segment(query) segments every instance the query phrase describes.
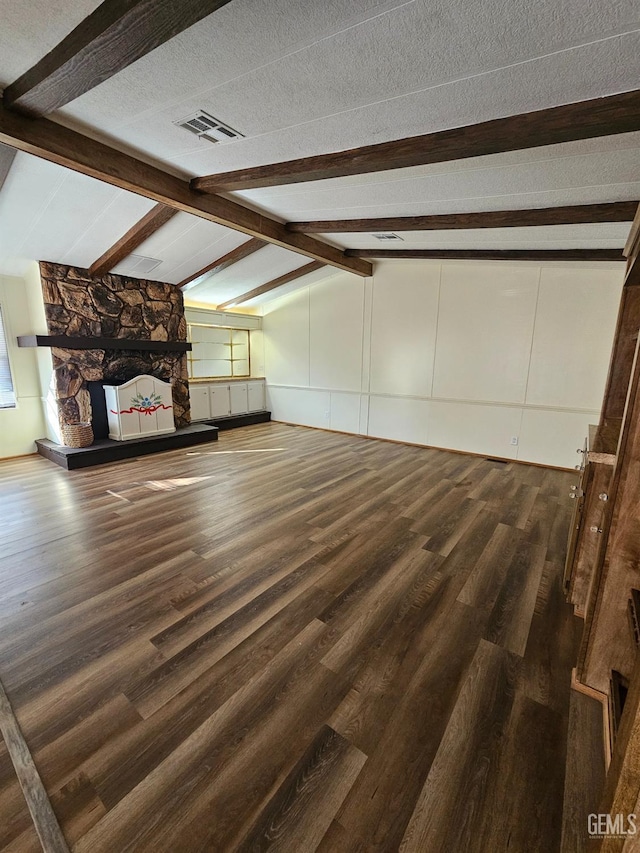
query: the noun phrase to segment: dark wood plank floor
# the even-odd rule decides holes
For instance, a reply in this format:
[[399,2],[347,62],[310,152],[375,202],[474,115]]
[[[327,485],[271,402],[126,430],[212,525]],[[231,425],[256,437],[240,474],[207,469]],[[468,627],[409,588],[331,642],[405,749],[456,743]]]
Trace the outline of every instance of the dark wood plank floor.
[[[479,853],[560,851],[571,675],[581,625],[563,599],[561,581],[573,476],[564,472],[267,423],[223,434],[216,446],[176,451],[85,471],[65,472],[40,457],[0,463],[2,558],[0,570],[0,674],[68,842],[77,853],[228,851],[475,851]],[[37,851],[36,837],[4,747],[0,744],[0,850]]]

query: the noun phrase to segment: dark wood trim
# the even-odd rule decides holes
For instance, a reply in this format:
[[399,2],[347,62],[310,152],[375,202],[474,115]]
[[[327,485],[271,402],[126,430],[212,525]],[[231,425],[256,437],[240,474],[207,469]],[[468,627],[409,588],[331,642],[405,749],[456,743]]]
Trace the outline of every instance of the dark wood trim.
[[0,191],[1,191],[14,160],[16,152],[14,148],[0,143]]
[[287,273],[235,298],[226,301],[217,306],[218,310],[237,305],[268,292],[297,279],[307,274],[322,268],[325,264],[318,262],[313,262]]
[[275,186],[376,172],[462,159],[583,139],[636,131],[640,129],[640,89],[629,92],[496,119],[472,125],[315,156],[199,177],[192,180],[192,188],[210,192],[216,192]]
[[19,725],[12,706],[1,682],[0,683],[0,730],[6,744],[8,754],[13,766],[37,834],[45,853],[69,853],[69,848],[63,835],[38,771]]
[[625,287],[636,286],[640,285],[640,207],[639,207],[631,227],[627,242],[624,249],[624,253],[627,259],[627,269],[625,277]]
[[377,249],[346,249],[346,255],[352,257],[385,259],[420,258],[424,259],[483,260],[554,261],[617,261],[624,262],[622,250],[612,249],[580,249],[558,250],[479,250],[475,249],[453,250],[441,250],[431,249],[427,250]]
[[105,0],[55,47],[35,65],[4,90],[5,105],[36,116],[52,112],[90,90],[194,24],[226,4],[230,0]]
[[256,238],[252,238],[214,261],[186,278],[177,284],[179,287],[183,287],[192,281],[209,272],[212,276],[219,273],[254,253],[266,245],[263,240]]
[[172,218],[179,211],[163,204],[157,204],[141,219],[136,223],[112,246],[89,267],[90,276],[100,277],[107,273],[121,261],[130,255],[134,250]]
[[609,203],[500,211],[488,211],[418,216],[362,219],[288,222],[287,227],[290,231],[308,233],[341,233],[472,229],[539,226],[570,224],[633,221],[639,201],[623,201]]
[[199,193],[191,189],[188,182],[134,157],[45,118],[30,119],[0,105],[0,142],[118,187],[219,224],[338,268],[364,276],[371,276],[372,264],[360,259],[346,257],[343,251],[308,235],[290,233],[283,223],[264,214],[246,207],[230,199]]
[[61,335],[26,335],[17,337],[18,347],[53,347],[74,350],[122,350],[164,352],[184,352],[191,351],[192,347],[191,343],[185,342],[157,341],[120,338],[94,337],[77,337]]

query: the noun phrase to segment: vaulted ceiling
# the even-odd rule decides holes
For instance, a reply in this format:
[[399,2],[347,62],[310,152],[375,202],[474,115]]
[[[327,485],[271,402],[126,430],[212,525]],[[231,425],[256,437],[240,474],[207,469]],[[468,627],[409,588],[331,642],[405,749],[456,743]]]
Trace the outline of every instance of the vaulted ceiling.
[[[382,0],[309,3],[302,0],[231,0],[102,82],[32,124],[53,122],[102,142],[184,180],[384,143],[633,91],[640,81],[640,8],[634,0],[601,3],[594,0],[481,0]],[[590,136],[545,145],[532,133],[532,146],[508,150],[508,131],[499,151],[405,167],[292,183],[275,178],[270,186],[221,192],[223,196],[281,223],[317,223],[312,239],[341,249],[464,250],[622,250],[630,228],[632,205],[612,217],[515,227],[438,227],[438,221],[423,228],[396,222],[350,232],[334,221],[541,209],[640,200],[640,108],[625,123],[611,123],[612,132]],[[89,267],[154,208],[158,200],[27,153],[24,145],[13,161],[0,192],[0,273],[20,275],[30,260],[41,259]],[[255,236],[184,211],[183,206],[111,269],[179,284],[210,266],[214,268],[186,284],[189,298],[217,306],[309,264],[318,255],[269,244],[222,268],[216,262]],[[7,87],[37,63],[101,4],[88,0],[65,0],[61,2],[2,0],[0,35],[0,86]],[[217,144],[200,139],[176,123],[203,110],[243,135]],[[374,232],[394,232],[398,239],[383,245]],[[322,267],[298,282],[305,283],[332,271]],[[11,142],[0,124],[0,141]]]

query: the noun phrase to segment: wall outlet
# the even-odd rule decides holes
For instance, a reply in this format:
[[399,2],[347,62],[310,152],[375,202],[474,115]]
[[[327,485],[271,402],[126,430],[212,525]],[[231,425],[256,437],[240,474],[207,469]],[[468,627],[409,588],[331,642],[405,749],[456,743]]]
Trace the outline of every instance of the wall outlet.
[[327,420],[330,418],[330,411],[326,409],[324,415]]
[[519,442],[518,436],[512,436],[511,439],[510,444],[513,446],[517,446]]

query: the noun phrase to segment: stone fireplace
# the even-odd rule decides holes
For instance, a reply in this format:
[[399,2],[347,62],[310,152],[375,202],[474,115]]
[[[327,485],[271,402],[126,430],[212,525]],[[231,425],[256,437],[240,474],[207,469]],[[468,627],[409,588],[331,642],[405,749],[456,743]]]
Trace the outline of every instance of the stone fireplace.
[[[92,420],[92,406],[88,383],[120,384],[142,374],[149,374],[159,379],[171,382],[175,421],[177,428],[190,424],[190,409],[186,351],[187,332],[182,293],[175,285],[109,274],[93,279],[85,269],[41,261],[40,271],[48,334],[52,341],[53,382],[52,390],[57,406],[60,424]],[[97,348],[88,348],[93,342]]]

